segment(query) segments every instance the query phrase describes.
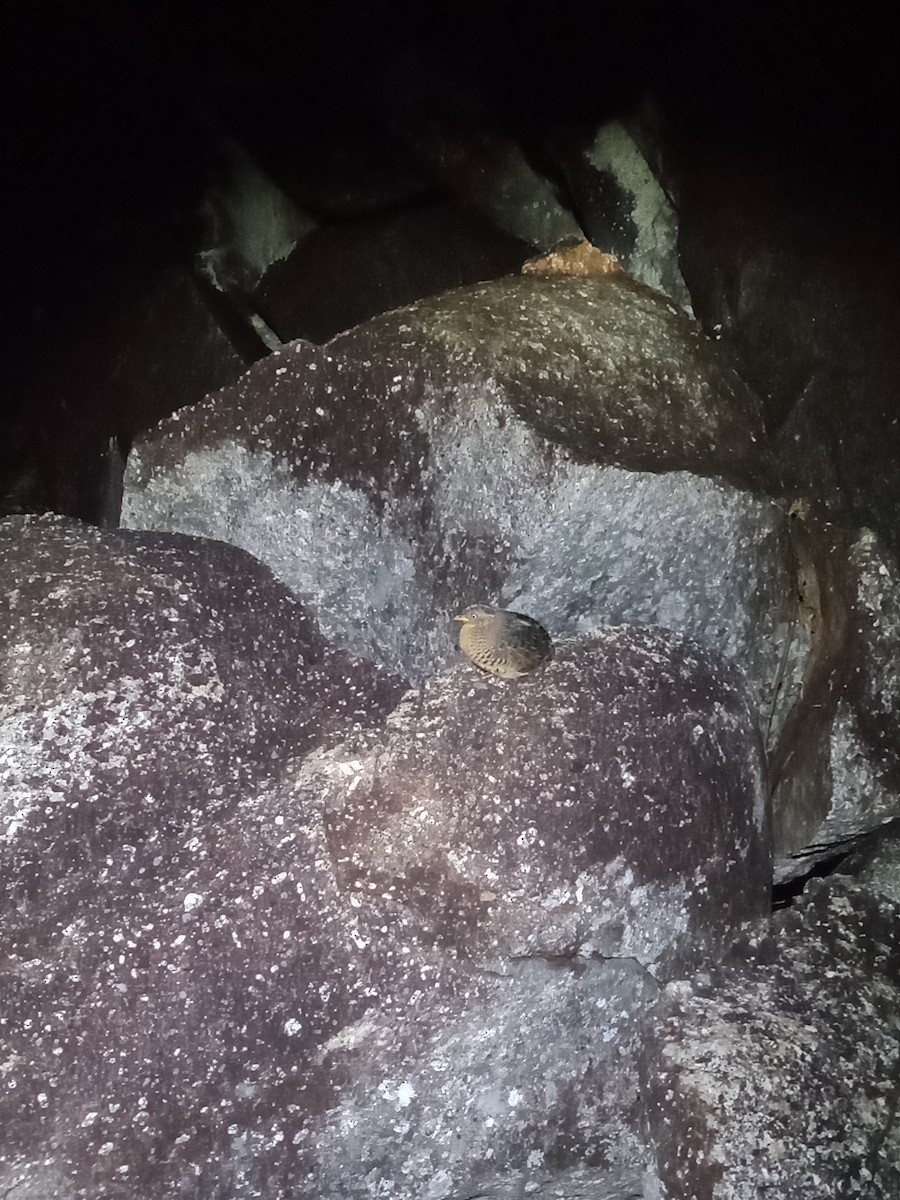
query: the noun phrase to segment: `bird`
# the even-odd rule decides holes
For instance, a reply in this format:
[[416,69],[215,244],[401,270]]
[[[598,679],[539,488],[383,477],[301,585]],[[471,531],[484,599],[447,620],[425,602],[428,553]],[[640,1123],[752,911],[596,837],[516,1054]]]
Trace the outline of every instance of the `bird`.
[[504,679],[518,679],[537,670],[553,657],[553,643],[547,630],[535,620],[527,615],[486,605],[471,605],[453,619],[461,623],[459,634],[459,647],[478,669],[488,674]]

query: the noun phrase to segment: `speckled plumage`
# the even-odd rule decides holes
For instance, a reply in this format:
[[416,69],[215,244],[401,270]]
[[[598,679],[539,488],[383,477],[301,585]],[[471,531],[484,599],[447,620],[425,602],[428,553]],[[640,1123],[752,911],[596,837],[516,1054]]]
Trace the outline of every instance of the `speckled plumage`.
[[486,673],[505,679],[516,679],[533,672],[550,660],[553,654],[553,645],[549,634],[537,621],[524,614],[483,605],[475,605],[467,608],[456,619],[462,623],[459,635],[459,647],[475,666]]

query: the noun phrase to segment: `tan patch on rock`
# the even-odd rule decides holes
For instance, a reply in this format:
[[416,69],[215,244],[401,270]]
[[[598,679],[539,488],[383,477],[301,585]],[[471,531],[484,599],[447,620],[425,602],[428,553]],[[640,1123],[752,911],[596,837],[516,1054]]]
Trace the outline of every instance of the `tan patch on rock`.
[[523,275],[550,276],[567,276],[581,278],[592,278],[625,274],[618,260],[593,246],[590,242],[584,240],[575,245],[565,247],[526,261],[521,269]]

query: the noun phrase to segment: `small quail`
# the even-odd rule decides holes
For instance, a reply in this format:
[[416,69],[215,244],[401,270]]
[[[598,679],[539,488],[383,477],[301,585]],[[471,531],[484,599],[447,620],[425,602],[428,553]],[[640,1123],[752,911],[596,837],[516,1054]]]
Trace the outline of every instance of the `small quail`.
[[476,667],[489,674],[506,679],[517,679],[536,670],[550,660],[553,654],[553,645],[549,634],[538,622],[524,614],[483,605],[473,605],[454,619],[462,623],[459,635],[460,648]]

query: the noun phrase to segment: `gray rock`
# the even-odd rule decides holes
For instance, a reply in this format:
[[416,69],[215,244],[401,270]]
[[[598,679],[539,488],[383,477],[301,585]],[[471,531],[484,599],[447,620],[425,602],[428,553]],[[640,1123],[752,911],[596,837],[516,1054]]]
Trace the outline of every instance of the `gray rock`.
[[263,566],[233,547],[170,534],[105,533],[61,518],[20,517],[0,522],[0,593],[4,598],[2,657],[2,826],[7,846],[36,838],[42,847],[38,860],[15,858],[2,869],[9,886],[27,891],[44,886],[72,867],[72,838],[89,854],[94,835],[98,854],[112,825],[145,845],[202,811],[208,821],[237,801],[247,783],[289,753],[298,754],[387,710],[403,684],[331,650],[294,597]]
[[637,142],[623,123],[615,119],[600,127],[590,145],[567,157],[566,177],[585,231],[593,244],[616,257],[632,277],[665,294],[691,315],[691,301],[678,264],[677,239],[678,224],[676,211],[652,172]]
[[7,811],[2,866],[9,896],[0,933],[0,1008],[5,1086],[0,1092],[0,1185],[27,1190],[38,1179],[47,1199],[364,1198],[595,1196],[629,1200],[639,1194],[645,1158],[637,1074],[642,1015],[659,994],[654,974],[709,956],[767,902],[768,856],[759,741],[739,677],[684,639],[663,631],[624,628],[567,650],[541,675],[510,691],[462,666],[395,708],[398,684],[328,646],[295,599],[244,552],[180,535],[105,533],[60,520],[20,518],[3,524],[3,583],[10,599],[2,647],[0,771]]
[[811,550],[806,568],[814,633],[800,697],[783,726],[783,735],[772,762],[777,883],[802,875],[817,863],[832,857],[900,815],[900,690],[896,668],[900,633],[900,577],[892,552],[869,530],[852,540],[846,534],[827,540],[811,528],[803,535]]
[[337,869],[349,886],[361,878],[401,897],[441,941],[498,971],[507,959],[633,958],[653,972],[671,973],[674,967],[733,939],[742,921],[768,912],[770,875],[766,792],[760,742],[740,678],[685,639],[662,630],[622,626],[576,643],[561,643],[551,664],[526,682],[511,686],[482,678],[467,664],[410,698],[390,716],[388,737],[367,748],[345,746],[314,767],[305,786],[325,799],[329,837],[342,850]]
[[865,890],[884,897],[895,903],[900,903],[900,828],[896,822],[881,835],[874,839],[874,843],[861,851],[862,863],[857,865],[852,860],[858,856],[850,857],[851,874],[856,885]]
[[811,884],[808,895],[765,931],[757,931],[722,964],[690,982],[671,983],[655,1017],[655,1042],[647,1041],[643,1075],[651,1139],[655,1145],[656,1196],[682,1200],[756,1200],[763,1192],[784,1200],[890,1200],[900,1193],[900,1126],[896,1115],[897,1064],[900,1059],[898,906],[896,902],[848,883]]
[[[318,351],[300,343],[252,369],[233,389],[178,415],[137,444],[129,461],[123,522],[130,527],[178,530],[232,541],[259,557],[313,609],[326,635],[351,650],[419,681],[451,661],[442,619],[474,599],[499,598],[532,611],[556,634],[584,634],[607,622],[648,622],[677,628],[742,664],[766,726],[791,611],[788,544],[783,513],[774,503],[747,490],[761,433],[754,400],[713,347],[672,306],[627,281],[518,278],[463,290],[370,322]],[[803,666],[792,660],[788,693]]]

